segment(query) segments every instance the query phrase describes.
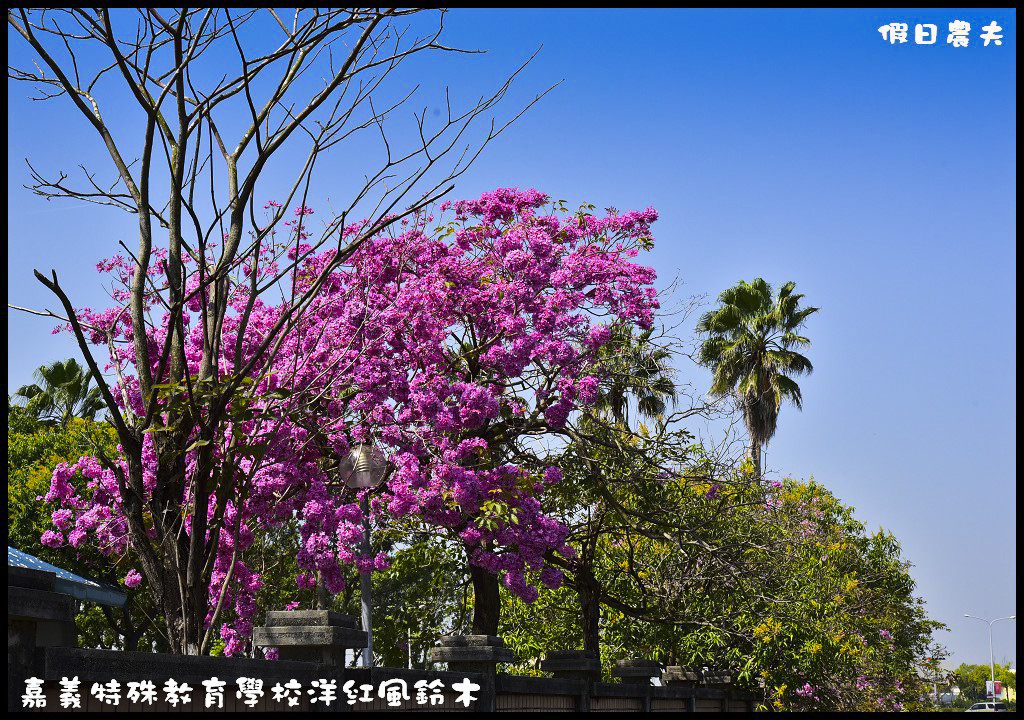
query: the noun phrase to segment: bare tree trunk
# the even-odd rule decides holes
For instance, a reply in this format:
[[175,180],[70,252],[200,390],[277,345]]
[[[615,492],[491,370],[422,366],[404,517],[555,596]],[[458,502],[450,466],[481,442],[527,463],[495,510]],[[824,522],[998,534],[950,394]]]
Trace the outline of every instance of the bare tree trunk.
[[584,650],[594,652],[600,661],[600,608],[601,588],[589,567],[578,572],[576,576],[576,587],[580,604]]
[[497,576],[475,565],[470,565],[474,596],[472,634],[481,635],[497,635],[500,617],[500,594]]

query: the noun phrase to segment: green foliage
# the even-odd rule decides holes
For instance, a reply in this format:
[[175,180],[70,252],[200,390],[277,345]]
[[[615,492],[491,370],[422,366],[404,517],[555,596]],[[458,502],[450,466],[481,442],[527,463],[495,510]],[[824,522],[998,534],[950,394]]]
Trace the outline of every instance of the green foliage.
[[[429,668],[429,650],[441,635],[466,633],[472,612],[472,597],[463,549],[442,534],[427,531],[412,519],[384,526],[376,525],[371,531],[371,554],[386,552],[390,558],[390,567],[372,574],[372,591],[375,664],[391,667],[407,667],[410,641],[413,667]],[[261,610],[310,609],[320,607],[359,618],[361,613],[361,576],[354,569],[346,573],[344,590],[332,597],[313,589],[299,589],[295,579],[300,574],[294,549],[299,542],[299,521],[294,519],[277,528],[262,529],[256,532],[253,546],[246,551],[245,562],[252,570],[261,574],[263,586],[257,595],[257,605]]]
[[571,587],[564,585],[558,590],[541,589],[540,596],[535,603],[529,604],[502,588],[502,613],[500,634],[506,645],[512,651],[517,662],[507,670],[510,674],[529,676],[541,676],[540,664],[544,656],[551,650],[581,648],[583,643],[582,631],[579,620],[580,611],[577,595]]
[[[439,535],[427,531],[405,536],[400,544],[392,545],[391,565],[386,571],[373,574],[374,653],[380,663],[392,667],[407,666],[410,637],[413,667],[429,668],[429,650],[442,634],[459,634],[467,632],[472,612],[472,597],[464,552],[457,544]],[[355,575],[350,587],[355,591],[349,605],[353,614],[359,615],[359,578]],[[398,534],[394,528],[381,531],[386,542],[392,543]]]
[[66,545],[58,548],[45,547],[40,541],[43,532],[51,528],[49,518],[53,509],[43,499],[48,491],[54,467],[61,462],[75,462],[83,455],[101,452],[109,456],[116,452],[116,433],[108,424],[75,417],[68,418],[65,423],[51,423],[33,417],[32,410],[8,402],[8,541],[11,546],[76,573],[119,585],[129,598],[124,608],[112,608],[83,603],[76,618],[82,647],[131,649],[164,646],[163,639],[154,631],[152,621],[157,615],[144,588],[127,589],[121,582],[130,569],[104,556],[93,545],[87,544],[76,549]]
[[34,555],[46,554],[51,551],[38,541],[44,530],[50,529],[48,521],[49,512],[42,498],[49,489],[53,469],[59,462],[74,462],[97,446],[109,455],[116,447],[116,435],[108,425],[75,418],[64,425],[49,427],[32,416],[28,409],[8,403],[8,534],[10,544]]
[[[917,707],[923,692],[917,671],[918,659],[926,655],[932,632],[942,626],[926,617],[922,601],[913,595],[915,586],[897,540],[884,530],[871,534],[853,516],[853,512],[813,480],[807,483],[788,481],[771,498],[777,501],[773,531],[790,539],[785,554],[765,553],[792,580],[771,594],[791,599],[791,603],[756,603],[746,611],[745,624],[752,637],[747,644],[756,667],[774,693],[775,707],[811,707],[863,711]],[[812,702],[795,692],[809,682],[817,699]]]
[[730,670],[737,685],[756,691],[763,683],[765,703],[774,709],[869,710],[925,707],[917,668],[938,625],[927,618],[897,541],[887,532],[869,533],[847,508],[818,483],[789,481],[770,488],[753,481],[749,473],[724,473],[684,434],[658,430],[631,435],[624,429],[593,426],[586,442],[573,443],[559,459],[566,478],[551,492],[552,509],[573,528],[571,541],[579,556],[567,569],[567,585],[556,591],[543,589],[536,605],[509,601],[501,632],[521,661],[514,671],[536,675],[537,661],[546,650],[579,648],[584,641],[578,585],[591,572],[601,596],[599,647],[606,678],[614,660],[637,656],[674,664]]
[[[986,695],[986,683],[992,679],[992,667],[988,664],[962,664],[954,671],[952,679],[961,691],[961,696],[970,702],[982,702],[988,699]],[[996,680],[1002,682],[1005,687],[1016,689],[1016,673],[1011,671],[1011,663],[1001,665],[996,663],[994,667]]]

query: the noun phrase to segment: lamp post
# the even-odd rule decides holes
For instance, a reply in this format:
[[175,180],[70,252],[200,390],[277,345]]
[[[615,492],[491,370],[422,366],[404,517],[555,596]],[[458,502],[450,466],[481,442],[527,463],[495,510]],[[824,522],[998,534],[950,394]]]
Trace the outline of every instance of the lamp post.
[[[378,449],[372,445],[358,443],[340,464],[340,476],[346,486],[359,490],[369,490],[379,485],[386,475],[388,464]],[[371,667],[373,654],[371,599],[371,573],[361,573],[361,614],[362,626],[367,635],[367,645],[362,654],[362,666]],[[369,506],[367,493],[363,494],[360,507],[363,519],[364,530],[361,550],[364,557],[371,553],[370,538]]]
[[993,643],[992,638],[992,627],[994,623],[1003,620],[1014,620],[1015,616],[1000,617],[990,621],[980,617],[964,614],[965,617],[979,620],[988,624],[989,630],[990,652],[990,664],[993,699],[993,704],[996,699],[994,665]]

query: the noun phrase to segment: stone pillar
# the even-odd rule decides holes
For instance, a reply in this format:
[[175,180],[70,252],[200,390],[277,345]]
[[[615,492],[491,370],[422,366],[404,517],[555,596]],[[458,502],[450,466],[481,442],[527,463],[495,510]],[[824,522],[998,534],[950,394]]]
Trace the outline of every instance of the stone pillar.
[[727,669],[725,670],[712,670],[705,673],[704,679],[707,687],[725,691],[725,695],[722,701],[722,712],[730,712],[730,701],[729,692],[732,679],[733,671]]
[[25,679],[33,676],[42,678],[44,674],[40,650],[47,647],[77,647],[77,632],[74,621],[76,605],[72,596],[55,592],[55,574],[34,569],[8,566],[8,711],[22,711],[21,697],[25,690]]
[[505,647],[504,641],[499,636],[481,635],[454,635],[441,637],[440,645],[431,649],[429,658],[434,662],[446,662],[450,671],[486,674],[492,676],[496,674],[498,663],[508,663],[514,660],[511,650]]
[[308,610],[304,611],[267,611],[266,626],[255,628],[253,632],[253,642],[255,646],[277,648],[279,652],[279,659],[326,664],[344,668],[346,649],[361,649],[367,647],[367,634],[356,627],[355,617],[324,610]]
[[701,680],[700,676],[694,668],[686,666],[668,666],[662,676],[662,681],[666,686],[671,685],[678,687],[695,687]]
[[478,711],[486,712],[495,710],[495,703],[497,664],[513,662],[514,658],[512,652],[506,647],[501,637],[486,635],[451,635],[441,637],[439,646],[431,649],[430,660],[435,663],[446,662],[450,672],[474,674],[479,674],[488,686],[482,688],[481,701]]
[[593,651],[579,650],[565,650],[561,651],[552,651],[547,653],[541,665],[542,670],[552,672],[555,678],[566,679],[578,679],[590,682],[596,682],[600,680],[601,668],[597,655]]
[[705,673],[704,679],[706,686],[720,689],[727,689],[732,681],[732,671],[728,670],[712,670]]
[[621,679],[622,683],[645,688],[642,699],[644,713],[651,712],[651,695],[652,679],[661,676],[661,667],[658,662],[644,659],[628,659],[617,661],[612,671],[612,675]]
[[636,684],[651,686],[651,678],[660,677],[662,673],[660,664],[655,661],[642,659],[618,660],[612,671],[613,676],[621,678],[623,683]]

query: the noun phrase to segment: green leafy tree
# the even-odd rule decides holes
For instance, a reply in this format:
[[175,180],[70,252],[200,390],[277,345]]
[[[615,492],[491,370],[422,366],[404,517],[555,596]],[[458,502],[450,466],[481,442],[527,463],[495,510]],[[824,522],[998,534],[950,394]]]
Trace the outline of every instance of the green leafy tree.
[[34,417],[28,409],[9,402],[8,409],[8,540],[20,549],[33,554],[50,550],[39,542],[44,531],[51,529],[48,519],[49,512],[42,498],[49,489],[54,467],[61,462],[74,462],[84,453],[92,450],[97,445],[108,452],[114,449],[116,441],[109,426],[78,418],[70,420],[67,424],[49,427]]
[[[954,673],[955,680],[961,691],[962,697],[972,702],[982,702],[987,700],[987,682],[991,681],[992,673],[992,667],[987,664],[961,664]],[[1015,689],[1016,685],[1016,673],[1011,671],[1010,663],[1000,665],[996,663],[994,668],[996,680],[1002,682],[1003,686]]]
[[[634,434],[624,425],[584,420],[574,430],[571,442],[557,461],[566,476],[546,494],[547,509],[571,528],[570,540],[577,557],[562,564],[566,582],[558,591],[542,591],[538,607],[545,608],[542,620],[530,606],[513,602],[512,619],[501,628],[507,644],[526,662],[517,670],[533,673],[544,650],[582,648],[599,654],[607,674],[615,660],[638,654],[668,661],[680,635],[728,615],[729,607],[721,606],[698,617],[684,601],[681,586],[690,585],[696,598],[717,584],[730,582],[743,555],[738,537],[723,538],[721,532],[741,529],[745,525],[724,520],[732,508],[723,503],[716,480],[719,470],[685,431],[671,430],[660,420],[650,429],[641,424]],[[648,584],[651,570],[644,565],[656,555],[658,565],[675,564],[676,569],[669,584]],[[744,475],[739,482],[754,487]]]
[[20,387],[13,395],[17,398],[25,401],[25,410],[29,415],[45,425],[51,426],[56,425],[67,426],[73,418],[94,419],[96,414],[105,407],[98,387],[90,387],[92,378],[91,373],[80,366],[74,358],[62,361],[58,360],[49,365],[40,366],[35,372],[36,383]]
[[922,600],[914,595],[915,585],[895,537],[884,531],[869,533],[852,512],[818,483],[787,481],[768,498],[772,507],[770,531],[789,538],[784,552],[767,554],[763,559],[778,563],[786,583],[765,593],[767,598],[789,598],[789,603],[754,602],[738,622],[753,636],[745,646],[753,661],[752,668],[766,681],[770,701],[777,709],[815,709],[853,711],[921,709],[929,705],[920,701],[928,693],[919,676],[920,659],[928,654],[933,632],[943,626],[927,617]]
[[642,623],[629,613],[611,614],[604,630],[608,645],[644,649],[662,662],[730,670],[736,684],[752,689],[764,684],[766,705],[778,710],[895,710],[916,708],[925,692],[918,677],[918,664],[938,624],[927,618],[897,541],[886,532],[870,533],[821,484],[789,481],[762,490],[754,483],[720,481],[711,486],[676,481],[676,489],[661,496],[663,505],[680,514],[682,533],[639,533],[609,543],[605,554],[610,592],[634,605],[646,603],[647,616]]
[[792,377],[812,372],[812,363],[796,349],[809,346],[810,341],[798,332],[810,315],[818,311],[816,307],[799,307],[803,294],[794,294],[795,283],[789,282],[782,286],[776,296],[767,281],[757,277],[750,285],[744,281],[722,292],[719,298],[722,306],[705,314],[698,323],[697,332],[707,336],[698,351],[699,362],[713,369],[712,393],[720,396],[735,393],[741,406],[750,441],[749,451],[757,477],[761,475],[761,448],[774,436],[782,400],[789,400],[799,409],[802,405],[801,389]]
[[130,650],[167,647],[153,622],[155,611],[144,588],[127,588],[121,582],[132,568],[104,556],[92,545],[49,547],[40,542],[43,533],[52,528],[48,520],[54,508],[44,501],[54,469],[59,462],[75,462],[82,454],[99,451],[113,453],[116,445],[116,435],[109,425],[77,417],[68,418],[67,422],[48,425],[34,417],[31,411],[8,401],[8,541],[9,545],[73,572],[120,585],[127,596],[126,606],[120,608],[84,603],[79,608],[76,620],[80,646]]
[[[639,655],[665,663],[730,670],[737,686],[764,691],[764,705],[777,710],[890,710],[927,708],[927,690],[919,678],[919,665],[939,624],[928,619],[896,540],[888,532],[869,533],[847,508],[818,483],[789,481],[765,488],[741,472],[732,477],[714,474],[714,466],[692,446],[687,457],[682,444],[676,451],[683,464],[668,476],[633,455],[632,464],[602,467],[607,495],[590,498],[588,514],[581,513],[572,539],[583,564],[568,567],[566,585],[558,591],[543,590],[535,606],[512,602],[501,633],[525,662],[516,671],[533,674],[544,650],[578,647],[585,634],[573,594],[581,566],[591,572],[601,605],[598,640],[606,676],[615,659]],[[589,468],[566,457],[566,496],[589,487],[574,478],[573,467]]]
[[[607,484],[616,471],[626,467],[632,472],[645,463],[644,452],[635,452],[638,444],[646,441],[630,431],[629,403],[634,403],[639,416],[665,428],[664,416],[669,405],[678,401],[669,347],[654,341],[652,329],[633,335],[627,328],[613,327],[611,341],[603,347],[597,357],[595,371],[602,378],[594,407],[580,416],[567,434],[571,442],[557,464],[570,470],[551,493],[547,501],[572,530],[571,539],[578,556],[567,566],[571,590],[575,592],[580,616],[583,649],[600,654],[599,629],[603,589],[593,573],[599,537],[620,521],[606,501],[610,496]],[[672,436],[676,445],[681,438],[688,445],[689,435],[681,432]],[[576,645],[575,634],[570,631],[561,642]],[[521,644],[520,651],[529,649]]]
[[[439,533],[421,528],[407,532],[408,528],[392,527],[379,530],[382,545],[390,548],[391,563],[387,571],[373,574],[374,652],[377,663],[392,667],[405,667],[410,658],[414,668],[430,668],[429,651],[441,635],[469,633],[473,611],[473,593],[462,547]],[[346,586],[354,591],[347,602],[346,611],[358,615],[360,604],[358,575]]]

